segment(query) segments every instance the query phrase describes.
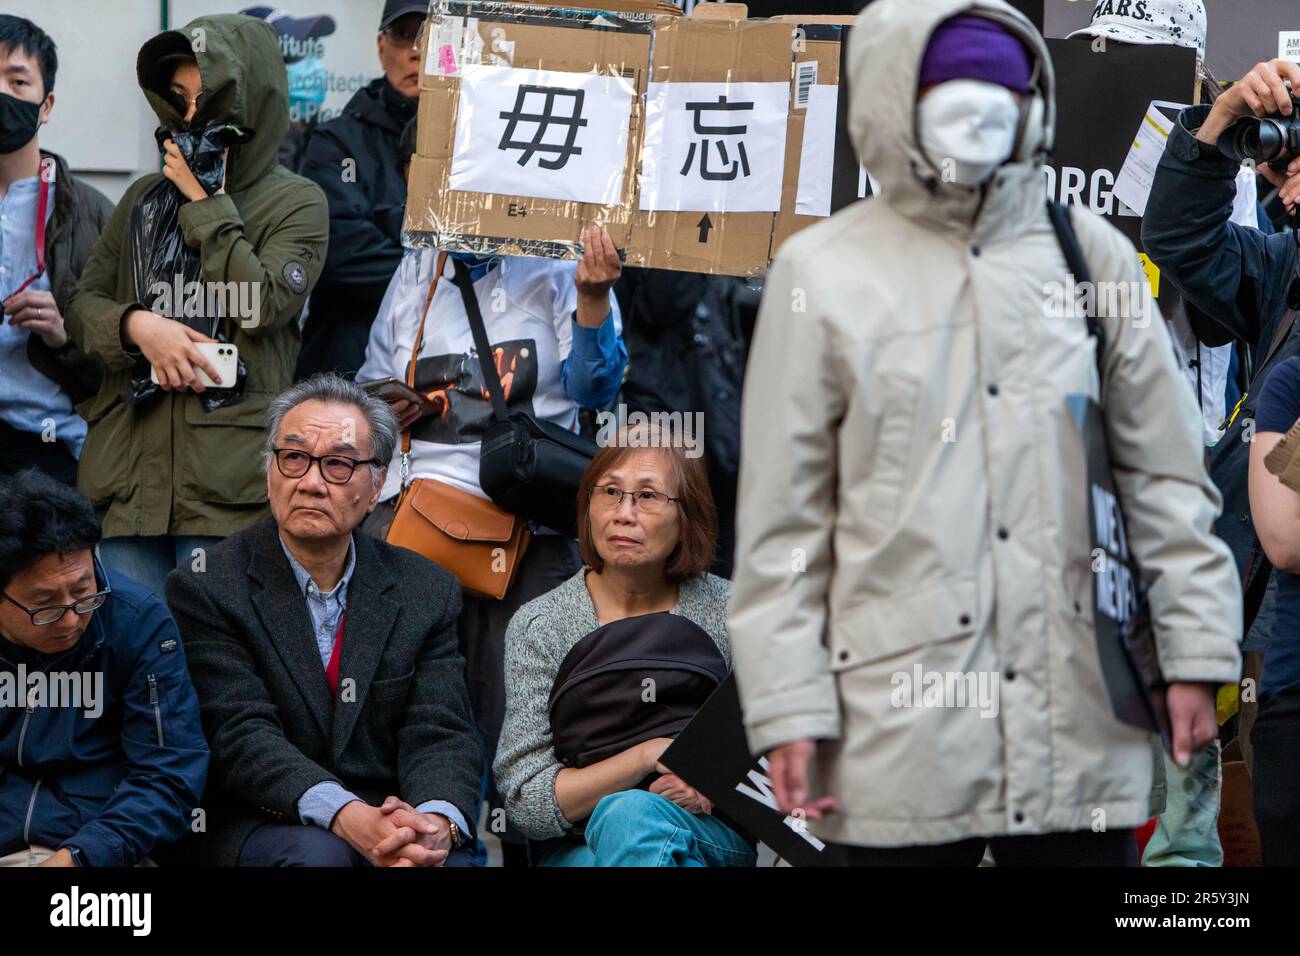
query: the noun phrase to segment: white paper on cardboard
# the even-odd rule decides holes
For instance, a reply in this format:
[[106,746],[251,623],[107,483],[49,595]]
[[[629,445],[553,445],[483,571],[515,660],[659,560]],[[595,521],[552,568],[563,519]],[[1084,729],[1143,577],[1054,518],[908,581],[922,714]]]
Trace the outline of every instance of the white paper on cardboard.
[[1116,179],[1113,189],[1114,196],[1139,215],[1144,215],[1156,170],[1175,122],[1166,112],[1175,114],[1187,106],[1166,101],[1152,101],[1137,132],[1134,142]]
[[452,76],[458,73],[463,57],[463,50],[466,22],[464,17],[446,15],[430,22],[425,69],[426,74],[437,76]]
[[796,194],[796,214],[829,217],[831,210],[838,90],[837,85],[813,85],[807,95],[807,105]]
[[461,84],[449,186],[454,190],[526,196],[607,205],[621,203],[634,87],[631,79],[616,76],[469,64],[461,67]]
[[645,139],[641,160],[641,209],[649,211],[776,212],[780,210],[790,83],[784,82],[704,83],[650,83],[647,90]]

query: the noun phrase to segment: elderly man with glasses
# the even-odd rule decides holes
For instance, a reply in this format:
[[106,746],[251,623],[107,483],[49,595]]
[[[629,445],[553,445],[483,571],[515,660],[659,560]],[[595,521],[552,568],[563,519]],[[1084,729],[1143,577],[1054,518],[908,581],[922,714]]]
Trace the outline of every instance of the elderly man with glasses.
[[0,866],[131,866],[145,863],[156,849],[181,837],[191,828],[207,774],[209,752],[200,727],[198,703],[174,621],[159,597],[118,573],[108,574],[93,554],[102,532],[92,504],[72,489],[33,468],[0,483]]
[[168,576],[166,594],[186,643],[213,759],[206,832],[195,840],[200,862],[247,866],[419,866],[474,865],[473,809],[478,805],[482,761],[470,711],[455,626],[462,602],[457,578],[426,559],[355,531],[376,503],[398,435],[396,419],[386,404],[338,376],[321,373],[272,400],[267,413],[267,488],[272,516],[208,550],[203,567],[185,566]]

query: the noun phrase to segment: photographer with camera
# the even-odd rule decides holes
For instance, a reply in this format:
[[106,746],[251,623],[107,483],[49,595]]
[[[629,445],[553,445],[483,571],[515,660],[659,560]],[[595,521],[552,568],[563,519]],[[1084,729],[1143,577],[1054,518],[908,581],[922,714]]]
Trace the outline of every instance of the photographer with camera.
[[[1300,302],[1300,248],[1295,231],[1271,235],[1230,221],[1241,162],[1250,162],[1275,187],[1292,217],[1300,200],[1300,110],[1292,91],[1300,91],[1300,66],[1280,59],[1258,65],[1213,102],[1181,112],[1157,172],[1143,222],[1142,237],[1147,253],[1164,274],[1195,305],[1249,346],[1249,390],[1230,413],[1227,428],[1211,454],[1211,473],[1224,498],[1224,511],[1215,531],[1232,549],[1246,594],[1246,631],[1260,608],[1272,570],[1254,527],[1248,492],[1249,457],[1256,431],[1256,408],[1267,377],[1280,362],[1300,352],[1294,321]],[[1266,682],[1259,699],[1259,711],[1253,727],[1255,807],[1266,861],[1279,859],[1279,840],[1285,840],[1286,821],[1267,808],[1277,807],[1275,778],[1283,771],[1277,759],[1295,733],[1294,723]],[[1288,641],[1300,635],[1300,605],[1292,617],[1280,597],[1270,617],[1267,607],[1246,643]]]

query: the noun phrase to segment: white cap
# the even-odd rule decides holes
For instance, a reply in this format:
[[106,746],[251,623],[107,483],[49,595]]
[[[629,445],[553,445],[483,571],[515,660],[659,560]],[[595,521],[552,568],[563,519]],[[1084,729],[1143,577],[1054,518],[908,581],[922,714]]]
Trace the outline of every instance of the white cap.
[[1169,44],[1195,49],[1201,62],[1205,59],[1207,17],[1203,0],[1097,0],[1090,26],[1069,34],[1070,38],[1082,36],[1103,37],[1126,43],[1141,44]]

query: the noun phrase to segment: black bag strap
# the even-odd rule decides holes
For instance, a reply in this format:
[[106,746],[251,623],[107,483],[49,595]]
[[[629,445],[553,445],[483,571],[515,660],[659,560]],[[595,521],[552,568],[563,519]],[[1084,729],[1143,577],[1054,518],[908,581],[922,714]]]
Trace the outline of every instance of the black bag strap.
[[481,310],[473,286],[472,278],[468,268],[461,260],[453,259],[453,283],[461,293],[480,363],[482,374],[490,395],[494,416],[500,422],[508,421],[509,415],[504,392],[487,335]]
[[1261,373],[1265,370],[1278,351],[1289,337],[1296,322],[1297,317],[1300,313],[1294,309],[1288,312],[1280,322],[1263,361],[1259,367]]
[[[1048,215],[1066,260],[1069,269],[1077,283],[1091,283],[1090,271],[1071,221],[1068,206],[1049,200],[1047,205]],[[1106,340],[1104,328],[1091,310],[1087,310],[1086,320],[1089,334],[1097,340],[1096,359],[1099,381],[1104,383],[1103,363]]]

